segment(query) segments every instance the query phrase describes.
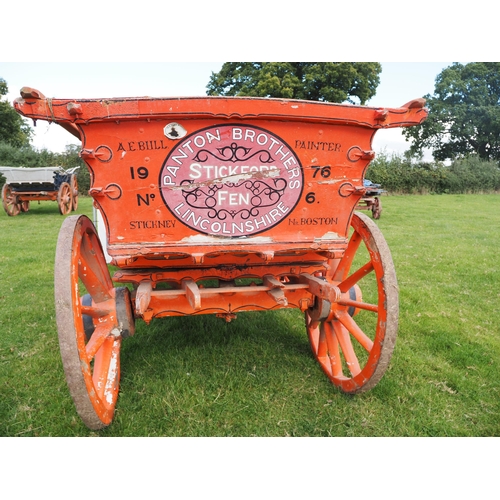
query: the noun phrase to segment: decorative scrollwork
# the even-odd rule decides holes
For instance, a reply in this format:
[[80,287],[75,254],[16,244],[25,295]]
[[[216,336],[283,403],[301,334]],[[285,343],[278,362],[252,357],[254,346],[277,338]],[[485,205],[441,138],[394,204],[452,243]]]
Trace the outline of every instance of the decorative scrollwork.
[[[206,210],[207,217],[222,221],[226,220],[229,216],[233,219],[239,217],[244,220],[253,217],[258,217],[260,209],[275,206],[280,200],[284,194],[287,186],[287,181],[282,178],[275,178],[266,182],[262,180],[247,180],[237,183],[212,184],[205,186],[198,186],[188,190],[188,186],[194,182],[191,180],[185,180],[181,182],[181,186],[185,186],[182,191],[186,203],[192,208],[198,210]],[[231,210],[226,208],[217,209],[218,202],[217,197],[217,193],[223,188],[234,191],[242,187],[249,193],[248,201],[250,206],[244,208]]]
[[226,146],[221,148],[216,148],[219,154],[217,155],[212,151],[205,149],[200,149],[193,160],[202,163],[208,161],[209,155],[220,161],[229,162],[246,162],[259,154],[259,161],[262,163],[272,163],[273,161],[271,154],[266,150],[262,149],[251,154],[252,148],[245,148],[247,147],[237,145],[234,141],[230,146]]

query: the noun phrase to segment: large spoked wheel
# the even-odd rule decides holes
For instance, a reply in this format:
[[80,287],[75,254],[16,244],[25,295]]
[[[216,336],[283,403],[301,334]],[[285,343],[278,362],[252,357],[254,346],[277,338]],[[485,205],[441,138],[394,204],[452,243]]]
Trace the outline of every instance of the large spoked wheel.
[[19,214],[21,210],[21,205],[18,201],[17,197],[14,193],[11,188],[8,184],[4,184],[2,191],[2,202],[4,209],[8,216],[15,216]]
[[57,201],[59,208],[60,213],[63,215],[69,214],[72,208],[73,204],[73,199],[71,187],[69,183],[63,182],[58,190]]
[[366,215],[354,213],[351,224],[353,231],[343,257],[337,262],[332,262],[334,269],[328,279],[341,289],[341,297],[338,303],[331,303],[317,299],[315,306],[306,312],[306,326],[313,353],[329,379],[344,392],[353,394],[363,392],[372,388],[379,382],[388,366],[394,347],[397,333],[399,309],[397,280],[390,251],[382,234],[374,222]]
[[85,215],[68,217],[62,225],[57,243],[55,267],[55,289],[56,317],[62,361],[69,389],[78,413],[86,425],[91,429],[100,429],[110,424],[113,418],[119,388],[120,368],[120,350],[123,337],[133,334],[134,322],[129,292],[127,288],[114,288],[99,239],[92,223]]

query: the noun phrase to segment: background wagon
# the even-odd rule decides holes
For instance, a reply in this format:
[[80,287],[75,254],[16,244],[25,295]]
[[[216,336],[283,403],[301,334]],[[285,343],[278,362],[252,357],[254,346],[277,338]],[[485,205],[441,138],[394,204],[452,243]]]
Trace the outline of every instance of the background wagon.
[[2,202],[4,209],[9,216],[15,216],[22,212],[28,212],[30,201],[57,201],[60,213],[65,215],[77,209],[78,203],[78,186],[76,173],[80,166],[65,170],[61,167],[31,168],[1,166],[0,174],[4,176],[6,181],[2,189]]
[[366,189],[365,193],[358,203],[357,208],[359,210],[367,210],[372,212],[372,217],[375,219],[379,219],[381,215],[382,211],[382,203],[380,199],[381,194],[386,191],[382,189],[380,184],[376,184],[367,179],[364,179],[364,186]]
[[291,100],[248,98],[176,98],[46,99],[38,90],[24,88],[13,106],[24,116],[56,122],[82,140],[81,154],[91,173],[91,195],[104,220],[106,249],[117,272],[110,274],[100,239],[92,222],[84,215],[67,217],[61,227],[56,250],[55,279],[56,318],[62,358],[68,386],[81,419],[93,430],[111,423],[119,391],[121,343],[135,332],[135,321],[172,316],[214,314],[229,322],[245,312],[296,308],[303,312],[312,353],[329,379],[344,392],[354,394],[374,388],[386,370],[394,348],[398,321],[398,286],[390,251],[379,229],[369,217],[354,211],[365,193],[364,174],[374,154],[370,143],[379,128],[411,126],[421,123],[427,115],[423,99],[414,100],[399,108],[387,109]]

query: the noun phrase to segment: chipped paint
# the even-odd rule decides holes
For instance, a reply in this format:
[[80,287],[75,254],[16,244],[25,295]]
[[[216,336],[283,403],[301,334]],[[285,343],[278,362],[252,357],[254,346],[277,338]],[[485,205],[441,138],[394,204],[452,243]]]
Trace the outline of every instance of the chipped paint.
[[244,241],[245,244],[268,244],[274,242],[272,238],[266,237],[246,237],[246,236],[236,239],[232,239],[221,237],[207,235],[201,234],[197,234],[182,239],[179,243],[196,244],[207,244],[212,245],[216,244],[218,245],[222,244],[239,245]]
[[166,186],[167,189],[176,190],[191,190],[196,188],[207,187],[212,185],[229,184],[227,183],[236,184],[244,180],[265,179],[279,177],[280,173],[278,168],[259,171],[255,171],[233,175],[224,176],[196,183],[191,183],[188,185],[172,185]]
[[172,140],[177,140],[183,138],[187,134],[187,130],[181,125],[179,123],[173,122],[168,124],[164,127],[164,135],[168,138]]
[[328,232],[323,235],[323,236],[319,238],[315,238],[314,241],[315,243],[319,243],[337,240],[341,240],[345,239],[338,234],[339,233],[333,232]]
[[119,352],[114,349],[111,358],[109,367],[108,374],[104,391],[104,396],[108,405],[112,405],[114,401],[114,395],[119,367],[118,361],[119,357]]

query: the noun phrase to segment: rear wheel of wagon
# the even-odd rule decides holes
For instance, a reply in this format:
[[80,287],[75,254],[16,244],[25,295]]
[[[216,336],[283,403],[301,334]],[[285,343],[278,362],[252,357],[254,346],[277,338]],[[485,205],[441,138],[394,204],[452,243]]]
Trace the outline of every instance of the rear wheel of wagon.
[[340,288],[341,296],[340,302],[332,304],[318,299],[314,307],[306,312],[306,327],[313,352],[322,369],[333,383],[346,393],[360,393],[372,388],[379,382],[387,368],[394,348],[397,333],[399,308],[397,280],[391,255],[384,237],[374,222],[364,214],[354,213],[351,224],[353,229],[347,249],[329,279]]
[[134,323],[129,291],[125,288],[114,288],[99,239],[92,223],[85,215],[68,217],[62,225],[57,243],[55,267],[55,287],[56,319],[62,360],[68,386],[78,413],[85,424],[91,429],[99,429],[111,424],[118,395],[120,374],[120,351],[123,336],[133,335]]
[[57,197],[57,201],[59,208],[60,213],[63,215],[67,215],[71,211],[73,202],[72,198],[72,192],[70,184],[66,182],[63,182],[60,187],[58,193]]
[[71,177],[71,182],[72,202],[72,211],[76,211],[78,207],[78,186],[77,179],[76,175],[73,174]]
[[15,216],[19,214],[21,210],[21,205],[18,201],[17,197],[8,184],[4,184],[2,191],[2,202],[4,209],[8,216]]

